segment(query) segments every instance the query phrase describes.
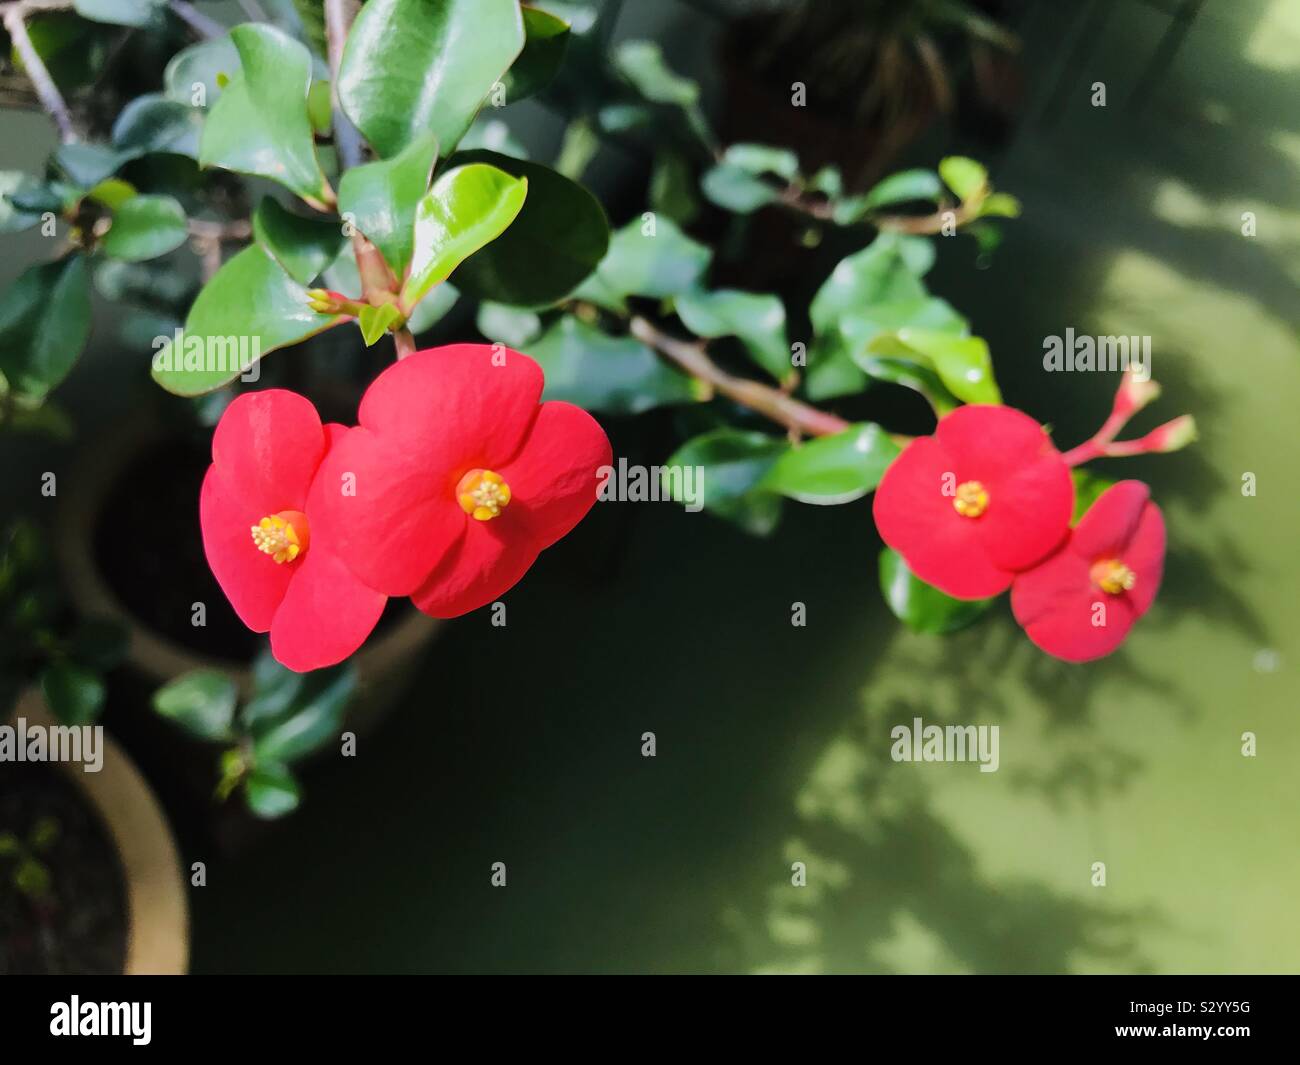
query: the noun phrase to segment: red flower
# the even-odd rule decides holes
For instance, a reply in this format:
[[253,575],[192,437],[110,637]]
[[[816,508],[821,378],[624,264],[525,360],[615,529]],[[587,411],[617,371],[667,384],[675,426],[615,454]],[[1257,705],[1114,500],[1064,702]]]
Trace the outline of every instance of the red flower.
[[313,405],[301,395],[278,389],[240,395],[225,411],[213,435],[213,462],[201,486],[200,515],[205,553],[215,577],[241,620],[255,632],[270,632],[272,654],[282,665],[300,672],[332,665],[347,657],[360,646],[378,622],[386,597],[364,585],[347,569],[316,522],[322,486],[316,476],[324,455],[347,430],[336,423],[323,426]]
[[1059,545],[1068,530],[1073,506],[1073,485],[1068,468],[1041,425],[1027,415],[1005,406],[973,405],[961,407],[941,419],[933,436],[914,439],[885,472],[872,503],[875,521],[883,541],[902,555],[915,575],[953,597],[974,600],[998,594],[1009,587],[1016,572],[1032,566]]
[[540,403],[544,374],[529,357],[499,345],[459,344],[417,352],[388,367],[369,387],[359,407],[359,426],[346,431],[322,465],[321,480],[330,487],[320,500],[319,521],[342,558],[363,582],[390,596],[410,595],[419,609],[436,617],[455,617],[497,599],[521,578],[541,551],[569,532],[597,500],[598,469],[611,463],[611,449],[603,430],[585,410],[562,402]]
[[1159,508],[1149,499],[1149,489],[1141,482],[1130,480],[1114,484],[1099,497],[1058,552],[1036,567],[1018,575],[1012,587],[1011,602],[1014,615],[1032,641],[1045,652],[1067,661],[1082,662],[1109,654],[1123,641],[1134,622],[1150,608],[1161,582],[1165,549],[1165,525]]

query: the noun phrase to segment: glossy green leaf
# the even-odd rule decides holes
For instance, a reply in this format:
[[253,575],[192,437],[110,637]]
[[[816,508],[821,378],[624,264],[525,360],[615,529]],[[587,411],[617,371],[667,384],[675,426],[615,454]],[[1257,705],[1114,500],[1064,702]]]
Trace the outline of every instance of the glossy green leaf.
[[152,700],[154,710],[196,738],[212,741],[227,739],[231,737],[238,692],[235,680],[220,670],[199,669],[184,674],[169,682],[155,692]]
[[357,319],[366,347],[372,346],[390,329],[388,328],[402,316],[396,304],[388,303],[379,306],[365,305],[361,310]]
[[221,95],[225,87],[239,75],[243,68],[239,53],[230,35],[198,42],[183,49],[174,55],[164,71],[164,93],[166,97],[183,105],[202,110],[211,107]]
[[81,353],[89,334],[91,309],[90,288],[83,257],[73,254],[60,261],[28,268],[0,297],[0,371],[14,394],[40,400],[64,379]]
[[92,724],[101,715],[106,695],[105,683],[96,672],[82,665],[65,660],[52,663],[41,673],[41,687],[46,702],[56,719],[62,724],[72,726]]
[[175,351],[172,343],[154,354],[152,376],[165,390],[190,397],[212,391],[234,379],[254,361],[272,351],[300,341],[347,320],[342,316],[320,315],[309,309],[306,288],[295,280],[259,245],[250,246],[225,263],[197,297],[185,323],[185,351]]
[[487,164],[528,182],[527,200],[505,233],[468,259],[455,273],[456,286],[466,295],[519,306],[543,306],[565,297],[594,270],[609,246],[609,228],[603,209],[588,189],[547,167],[482,150],[459,152],[449,163],[454,167],[475,163]]
[[53,158],[55,164],[72,183],[82,189],[89,189],[110,177],[128,160],[128,156],[108,146],[88,143],[72,143],[63,145],[55,151]]
[[104,253],[111,257],[128,261],[140,261],[156,258],[173,250],[185,242],[188,235],[188,224],[184,211],[179,202],[169,196],[153,195],[138,195],[124,202],[113,214],[111,227],[103,239],[101,247]]
[[404,278],[411,259],[415,236],[415,220],[417,205],[429,190],[430,177],[437,157],[437,142],[431,135],[420,135],[391,159],[377,161],[352,168],[343,175],[339,189],[339,209],[379,250],[397,278]]
[[295,281],[305,285],[317,277],[337,258],[346,239],[340,223],[320,218],[310,218],[290,211],[270,196],[263,198],[253,215],[254,239],[274,258]]
[[933,368],[947,389],[959,399],[972,403],[998,404],[1002,398],[993,375],[992,362],[987,344],[982,338],[913,326],[908,326],[891,333],[879,335],[870,343],[870,352],[889,356],[915,356]]
[[897,617],[915,631],[935,635],[951,633],[967,626],[984,614],[996,599],[966,601],[950,597],[914,575],[901,556],[891,548],[884,548],[879,559],[879,574],[881,589],[886,603]]
[[875,489],[885,471],[899,453],[899,448],[880,426],[865,422],[838,434],[808,440],[785,451],[763,478],[762,487],[805,503],[835,505],[858,499]]
[[244,782],[246,804],[253,814],[264,819],[274,819],[287,815],[298,807],[301,797],[299,785],[288,768],[280,763],[272,761],[260,762]]
[[166,5],[166,0],[73,0],[73,7],[80,16],[93,21],[131,27],[160,26],[162,18],[162,12]]
[[988,192],[988,173],[983,165],[970,158],[958,156],[949,156],[940,162],[938,170],[944,182],[963,203],[979,199]]
[[113,126],[112,141],[114,149],[126,158],[134,158],[152,152],[177,154],[197,159],[199,155],[199,144],[203,123],[203,111],[158,94],[148,94],[134,99],[124,107]]
[[200,162],[205,166],[214,166],[273,179],[309,201],[323,201],[325,184],[314,150],[313,133],[307,108],[307,94],[311,78],[311,59],[307,48],[281,31],[265,24],[242,24],[231,31],[231,38],[239,52],[242,70],[234,76],[209,111],[200,141]]
[[659,298],[682,295],[697,288],[713,257],[710,248],[689,238],[672,221],[658,217],[652,223],[638,219],[616,231],[610,239],[608,251],[591,278],[574,295],[620,311],[626,309],[625,296],[632,295]]
[[571,402],[588,410],[616,414],[635,414],[658,406],[693,402],[702,398],[698,386],[689,378],[671,368],[649,349],[633,338],[610,336],[570,315],[565,315],[532,344],[529,353],[542,367],[545,374],[544,398]]
[[445,154],[453,149],[470,125],[486,97],[522,51],[526,39],[518,0],[371,0],[361,10],[348,37],[338,77],[338,92],[345,112],[383,158],[395,155],[419,136],[431,133]]
[[[761,483],[772,467],[789,448],[788,440],[761,433],[726,427],[714,430],[689,440],[670,457],[665,465],[669,469],[702,468],[703,473],[695,475],[704,509],[738,525],[754,535],[767,535],[777,526],[782,508],[782,497],[762,488]],[[683,472],[672,479],[673,487],[687,483]],[[686,494],[674,492],[674,496]]]
[[914,358],[877,355],[868,350],[855,353],[853,362],[872,379],[897,384],[911,389],[923,395],[937,415],[941,416],[961,406],[961,401],[949,391],[937,374],[930,366]]
[[786,332],[786,315],[784,306],[778,297],[730,290],[718,290],[713,292],[691,292],[678,297],[675,303],[677,314],[691,331],[703,338],[734,336],[740,338],[758,365],[779,381],[787,379],[794,370]]
[[254,752],[259,766],[266,760],[288,764],[337,739],[340,734],[344,713],[355,689],[356,671],[349,665],[308,673],[301,688],[287,710],[266,727],[254,730]]
[[462,262],[500,236],[519,215],[529,191],[527,178],[517,178],[491,165],[471,163],[450,169],[441,175],[417,205],[414,243],[410,273],[402,292],[402,306],[413,307],[437,284],[447,279]]
[[553,80],[563,61],[569,35],[569,24],[556,15],[536,7],[524,6],[522,10],[525,39],[524,48],[502,79],[506,90],[506,100],[512,103],[530,96],[544,88]]

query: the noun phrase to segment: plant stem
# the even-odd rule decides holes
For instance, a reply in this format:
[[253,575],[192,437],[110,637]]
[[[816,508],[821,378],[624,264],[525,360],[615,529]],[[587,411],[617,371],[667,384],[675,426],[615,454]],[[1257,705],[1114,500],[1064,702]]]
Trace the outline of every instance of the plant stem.
[[408,328],[404,327],[393,332],[394,341],[398,360],[413,354],[416,349],[413,335]]
[[363,147],[360,134],[342,110],[338,92],[338,77],[344,47],[348,33],[357,13],[357,5],[351,0],[325,0],[325,11],[328,59],[331,75],[331,92],[333,116],[333,138],[339,162],[340,172],[360,164],[363,159]]
[[173,13],[201,38],[208,39],[214,39],[223,36],[227,31],[227,27],[216,20],[201,12],[186,0],[170,0],[169,7]]
[[29,36],[25,20],[28,15],[43,10],[58,10],[59,6],[34,3],[29,0],[20,1],[3,7],[3,23],[19,56],[41,104],[54,121],[63,144],[76,143],[78,136],[70,112],[59,90]]
[[630,333],[640,341],[671,360],[689,374],[742,406],[761,414],[793,431],[810,436],[834,435],[850,428],[850,423],[839,417],[811,406],[777,389],[752,380],[736,377],[721,368],[709,358],[702,342],[691,343],[666,334],[644,317],[634,316],[630,323]]

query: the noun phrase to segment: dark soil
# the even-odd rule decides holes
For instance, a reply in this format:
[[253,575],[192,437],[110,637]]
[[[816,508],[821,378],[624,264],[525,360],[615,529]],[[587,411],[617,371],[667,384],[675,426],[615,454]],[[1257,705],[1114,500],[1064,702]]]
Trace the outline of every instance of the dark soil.
[[[0,837],[6,844],[0,856],[0,975],[92,975],[121,973],[125,964],[128,924],[124,876],[106,829],[75,787],[59,769],[45,764],[0,762]],[[44,872],[18,874],[25,859],[36,861]],[[21,850],[15,853],[11,841],[16,839]]]

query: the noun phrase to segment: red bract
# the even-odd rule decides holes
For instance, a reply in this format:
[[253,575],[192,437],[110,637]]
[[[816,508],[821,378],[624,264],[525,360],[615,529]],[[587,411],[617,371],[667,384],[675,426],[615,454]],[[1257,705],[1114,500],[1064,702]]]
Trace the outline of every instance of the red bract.
[[1156,596],[1162,577],[1165,548],[1165,528],[1160,509],[1150,500],[1147,485],[1132,480],[1120,482],[1105,491],[1087,512],[1061,549],[1041,564],[1017,576],[1012,587],[1011,602],[1014,615],[1034,643],[1049,654],[1075,663],[1107,655],[1122,643],[1133,623],[1147,611]]
[[299,672],[336,664],[354,652],[372,631],[385,605],[385,596],[366,586],[349,572],[316,522],[321,486],[316,477],[323,457],[346,430],[340,425],[322,425],[314,406],[302,396],[283,390],[268,390],[238,396],[225,411],[213,435],[213,462],[202,484],[200,514],[204,547],[212,572],[241,620],[255,632],[270,632],[272,654],[282,665]]
[[978,599],[998,594],[1009,587],[1016,572],[1033,565],[1058,546],[1067,532],[1073,507],[1073,485],[1068,467],[1040,424],[1013,408],[990,405],[963,406],[941,419],[933,436],[914,439],[887,470],[876,492],[873,507],[874,519],[884,542],[901,554],[917,577],[959,599]]
[[337,442],[322,465],[321,480],[328,485],[319,514],[321,525],[347,565],[368,585],[390,596],[410,595],[421,610],[436,617],[454,617],[496,600],[519,580],[542,550],[573,529],[597,499],[598,469],[611,463],[610,445],[602,429],[584,410],[562,402],[540,403],[544,375],[533,359],[500,345],[457,344],[414,353],[385,370],[369,387],[359,408],[359,424]]

